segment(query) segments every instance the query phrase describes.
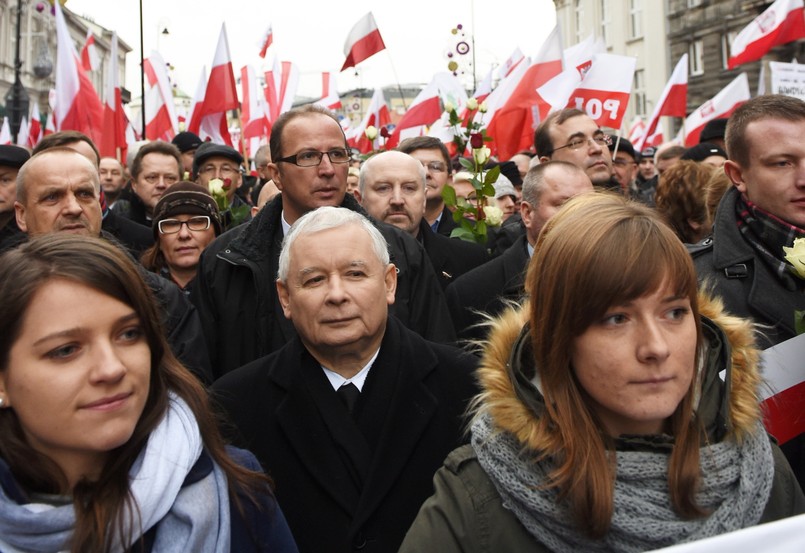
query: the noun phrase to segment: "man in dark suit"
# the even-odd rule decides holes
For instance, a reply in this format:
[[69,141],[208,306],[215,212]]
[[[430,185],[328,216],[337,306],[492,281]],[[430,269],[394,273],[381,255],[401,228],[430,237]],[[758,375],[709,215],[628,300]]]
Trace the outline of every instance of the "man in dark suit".
[[456,277],[482,264],[488,259],[485,249],[477,244],[456,239],[451,239],[434,232],[424,218],[426,202],[426,168],[410,155],[395,150],[378,154],[366,161],[361,168],[359,186],[362,207],[374,218],[397,227],[414,237],[422,244],[433,266],[443,291]]
[[277,291],[284,315],[293,322],[297,335],[280,350],[223,376],[214,384],[213,392],[237,430],[236,443],[253,451],[275,482],[277,496],[301,552],[343,551],[395,552],[423,501],[433,492],[432,477],[449,451],[462,441],[463,411],[476,390],[472,375],[477,360],[449,346],[428,342],[388,314],[388,306],[394,301],[397,275],[382,234],[365,217],[349,209],[324,206],[301,217],[285,237],[279,260]]
[[523,183],[523,198],[519,209],[527,233],[515,241],[504,253],[459,278],[449,286],[446,293],[448,304],[458,337],[464,340],[481,340],[487,331],[479,325],[484,319],[483,313],[496,316],[502,311],[507,301],[519,299],[523,293],[525,271],[542,227],[570,197],[593,190],[591,181],[582,169],[570,163],[561,161],[550,161],[530,169]]
[[404,139],[396,149],[410,155],[420,162],[426,170],[426,206],[424,218],[434,232],[449,237],[453,229],[458,226],[452,218],[452,213],[447,207],[441,195],[444,187],[451,179],[453,171],[448,151],[444,143],[436,137],[422,136]]

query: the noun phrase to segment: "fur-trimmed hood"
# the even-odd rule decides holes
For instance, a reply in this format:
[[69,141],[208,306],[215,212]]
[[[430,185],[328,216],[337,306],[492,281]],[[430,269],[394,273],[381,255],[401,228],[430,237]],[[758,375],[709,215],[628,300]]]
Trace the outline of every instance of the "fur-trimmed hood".
[[[699,309],[702,320],[705,347],[700,368],[701,394],[696,414],[703,424],[709,440],[721,441],[726,435],[738,440],[749,433],[754,432],[761,417],[759,405],[759,388],[761,381],[758,364],[759,353],[755,346],[754,331],[750,322],[725,313],[722,302],[699,293]],[[537,425],[544,403],[543,396],[529,378],[534,371],[528,328],[529,303],[522,306],[512,307],[490,323],[489,338],[485,345],[478,374],[482,393],[476,400],[477,412],[489,413],[496,427],[512,434],[529,449],[540,449],[536,444]],[[718,374],[725,370],[724,381]]]

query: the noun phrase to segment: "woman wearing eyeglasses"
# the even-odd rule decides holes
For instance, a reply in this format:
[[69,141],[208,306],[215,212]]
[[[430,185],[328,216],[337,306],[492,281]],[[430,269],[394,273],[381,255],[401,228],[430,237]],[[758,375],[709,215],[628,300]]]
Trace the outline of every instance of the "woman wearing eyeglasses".
[[170,187],[155,206],[152,227],[156,243],[142,254],[142,263],[146,268],[174,281],[187,295],[195,278],[201,253],[221,232],[221,220],[216,202],[205,188],[195,183],[183,181]]

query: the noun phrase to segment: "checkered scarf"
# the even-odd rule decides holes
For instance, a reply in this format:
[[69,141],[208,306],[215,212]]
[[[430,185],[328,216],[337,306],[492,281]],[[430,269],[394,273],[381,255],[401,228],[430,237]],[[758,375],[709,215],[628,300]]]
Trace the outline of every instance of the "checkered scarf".
[[805,230],[789,224],[761,209],[747,199],[742,193],[736,201],[737,226],[742,235],[752,246],[759,256],[771,269],[787,290],[794,291],[802,287],[803,281],[797,277],[793,268],[784,258],[784,252],[782,248],[792,246],[794,239],[805,237]]

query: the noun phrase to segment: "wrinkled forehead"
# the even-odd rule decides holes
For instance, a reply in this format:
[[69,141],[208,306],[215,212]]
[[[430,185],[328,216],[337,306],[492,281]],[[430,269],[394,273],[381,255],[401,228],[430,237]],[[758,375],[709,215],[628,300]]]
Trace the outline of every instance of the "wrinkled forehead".
[[576,137],[591,138],[603,132],[594,120],[586,115],[577,115],[566,120],[560,124],[555,124],[551,126],[550,133],[554,146],[559,146],[564,144],[571,138]]

